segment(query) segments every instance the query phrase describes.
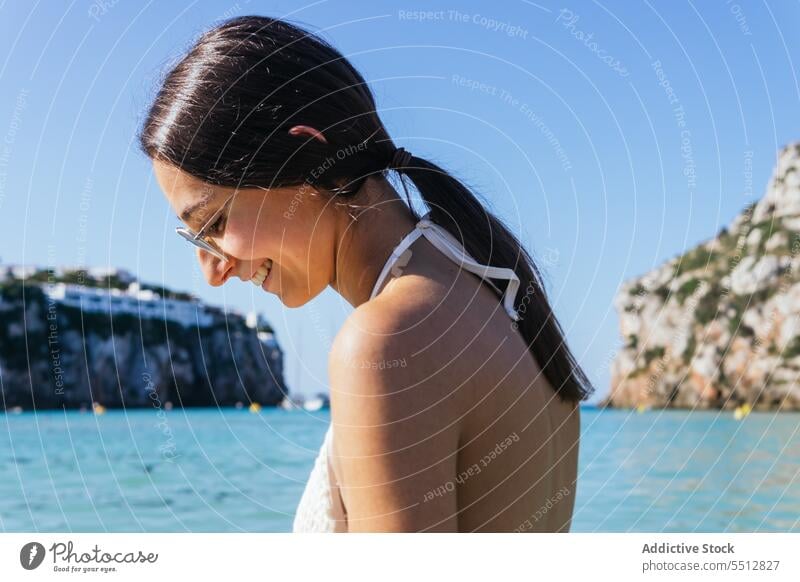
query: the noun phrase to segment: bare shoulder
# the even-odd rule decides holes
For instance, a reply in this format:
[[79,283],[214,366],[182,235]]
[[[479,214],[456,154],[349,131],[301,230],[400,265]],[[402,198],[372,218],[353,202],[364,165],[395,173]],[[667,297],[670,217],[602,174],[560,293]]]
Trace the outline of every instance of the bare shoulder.
[[[456,406],[455,394],[475,373],[476,363],[481,361],[502,342],[489,337],[492,327],[474,310],[469,298],[457,297],[464,291],[426,277],[403,276],[392,289],[387,289],[376,298],[360,306],[349,316],[334,340],[329,356],[329,374],[331,382],[332,400],[346,395],[381,396],[404,395],[393,400],[393,413],[412,414],[425,404],[448,398],[447,406]],[[445,405],[438,411],[443,414]]]
[[334,340],[329,357],[330,373],[346,372],[350,376],[360,369],[368,376],[372,376],[371,372],[382,372],[388,369],[398,368],[402,369],[409,368],[409,359],[414,359],[414,366],[407,370],[406,377],[431,371],[425,368],[437,365],[437,356],[424,349],[426,343],[435,339],[439,326],[436,316],[431,316],[433,307],[430,293],[407,293],[405,288],[391,294],[382,295],[360,306],[348,317]]
[[445,375],[439,373],[441,365],[433,353],[419,353],[419,339],[428,333],[429,324],[424,321],[425,307],[412,301],[392,302],[380,297],[354,310],[333,342],[329,360],[332,420],[334,425],[334,448],[337,459],[337,475],[340,480],[350,531],[454,531],[457,526],[456,503],[454,498],[426,499],[426,494],[454,477],[459,434],[458,415],[447,398],[448,383]]

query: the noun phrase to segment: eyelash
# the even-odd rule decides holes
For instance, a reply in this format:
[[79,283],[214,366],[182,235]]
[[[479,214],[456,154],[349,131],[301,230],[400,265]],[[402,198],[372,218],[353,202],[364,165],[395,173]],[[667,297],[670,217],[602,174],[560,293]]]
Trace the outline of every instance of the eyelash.
[[219,216],[215,221],[206,231],[209,234],[219,234],[222,228],[222,224],[224,221],[224,216]]

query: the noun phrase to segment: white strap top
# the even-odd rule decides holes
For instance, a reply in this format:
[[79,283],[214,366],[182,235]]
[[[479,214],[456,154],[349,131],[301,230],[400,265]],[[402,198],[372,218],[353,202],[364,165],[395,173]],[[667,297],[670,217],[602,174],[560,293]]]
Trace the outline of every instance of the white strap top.
[[[446,256],[463,268],[478,275],[494,288],[503,298],[503,305],[505,310],[514,321],[519,321],[519,316],[514,307],[514,302],[520,282],[518,277],[513,269],[484,265],[477,262],[467,252],[457,239],[450,234],[446,229],[430,220],[430,211],[421,218],[414,228],[395,248],[384,266],[371,293],[370,299],[375,298],[394,265],[406,251],[420,236],[424,236],[438,249]],[[504,293],[489,279],[503,279],[509,281]]]
[[[409,248],[420,236],[424,236],[438,249],[461,267],[480,276],[502,296],[504,309],[515,322],[519,317],[513,305],[520,282],[515,272],[511,269],[478,264],[447,230],[431,221],[428,212],[395,248],[386,262],[373,288],[370,300],[378,294],[388,276],[402,259],[409,260],[403,256]],[[303,493],[293,521],[293,532],[347,532],[347,518],[330,458],[332,447],[332,422],[328,428]],[[504,279],[509,281],[505,292],[500,291],[490,279]]]

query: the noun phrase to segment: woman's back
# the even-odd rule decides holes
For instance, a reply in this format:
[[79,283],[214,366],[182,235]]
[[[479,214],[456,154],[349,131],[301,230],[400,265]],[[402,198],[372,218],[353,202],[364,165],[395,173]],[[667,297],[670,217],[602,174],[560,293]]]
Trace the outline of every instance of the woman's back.
[[[425,240],[415,242],[412,258],[401,277],[393,280],[366,308],[377,318],[394,317],[404,325],[394,333],[395,359],[408,371],[394,377],[407,379],[384,395],[385,405],[403,410],[392,416],[393,429],[402,433],[404,424],[414,423],[413,431],[397,449],[422,450],[432,460],[428,467],[414,467],[396,478],[423,484],[410,498],[420,502],[412,511],[422,510],[453,495],[456,515],[444,515],[426,526],[429,531],[455,529],[459,531],[568,531],[574,502],[580,415],[576,404],[564,402],[556,395],[494,291],[474,275],[459,268]],[[448,477],[442,477],[439,464],[453,463]],[[360,326],[369,334],[370,318],[362,314]],[[347,419],[334,408],[334,418],[353,423],[358,418]],[[343,488],[349,487],[345,474]]]
[[569,531],[573,508],[577,468],[579,429],[579,406],[559,399],[527,349],[512,336],[518,332],[509,330],[508,340],[486,365],[486,378],[471,385],[469,397],[471,412],[467,414],[463,423],[459,456],[459,475],[464,477],[459,489],[459,531]]

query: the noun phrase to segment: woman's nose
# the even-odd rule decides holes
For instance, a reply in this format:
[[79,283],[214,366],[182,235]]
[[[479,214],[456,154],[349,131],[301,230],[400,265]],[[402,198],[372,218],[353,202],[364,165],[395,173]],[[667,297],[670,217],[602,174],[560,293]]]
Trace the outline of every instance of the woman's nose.
[[197,248],[196,252],[203,273],[207,281],[210,285],[215,287],[224,284],[227,280],[235,271],[236,263],[237,259],[231,257],[226,261],[221,260],[205,250]]

